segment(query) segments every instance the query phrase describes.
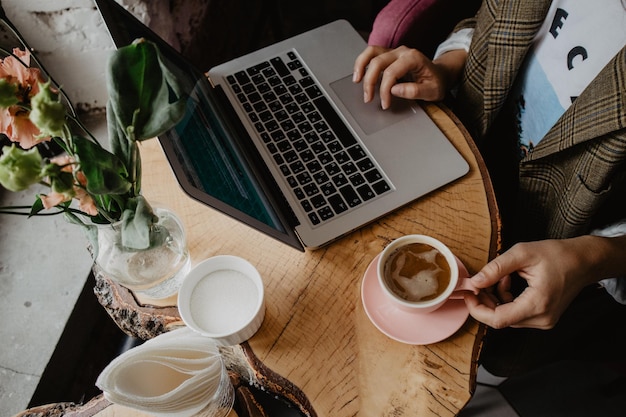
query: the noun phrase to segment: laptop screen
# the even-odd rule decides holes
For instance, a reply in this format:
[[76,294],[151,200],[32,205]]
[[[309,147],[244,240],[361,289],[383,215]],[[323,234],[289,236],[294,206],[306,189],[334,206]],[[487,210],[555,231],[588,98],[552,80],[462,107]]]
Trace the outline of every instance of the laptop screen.
[[190,185],[211,195],[229,206],[233,207],[273,228],[284,231],[261,188],[250,171],[248,166],[242,163],[245,159],[227,133],[225,128],[215,116],[216,111],[209,99],[210,90],[207,83],[200,81],[191,92],[184,118],[175,128],[165,134],[178,160],[180,170],[185,176]]
[[292,227],[294,220],[289,211],[281,212],[276,207],[283,209],[287,206],[273,181],[244,128],[233,114],[229,114],[230,108],[220,104],[225,102],[221,90],[213,88],[204,75],[185,60],[180,54],[113,0],[95,0],[117,48],[127,45],[134,40],[142,37],[157,44],[161,52],[174,66],[172,70],[179,75],[179,80],[185,85],[189,96],[186,114],[179,124],[158,138],[181,186],[190,196],[250,226],[298,249],[304,250]]

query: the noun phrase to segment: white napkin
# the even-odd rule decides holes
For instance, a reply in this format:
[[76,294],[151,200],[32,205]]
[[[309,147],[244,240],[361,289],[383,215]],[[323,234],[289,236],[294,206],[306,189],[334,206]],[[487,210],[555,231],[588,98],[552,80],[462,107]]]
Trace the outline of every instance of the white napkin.
[[207,406],[213,400],[222,380],[227,378],[227,389],[232,390],[227,372],[224,366],[215,341],[184,327],[160,335],[124,353],[112,361],[102,372],[95,383],[104,393],[105,398],[114,403],[158,415],[172,417],[187,417],[195,414]]

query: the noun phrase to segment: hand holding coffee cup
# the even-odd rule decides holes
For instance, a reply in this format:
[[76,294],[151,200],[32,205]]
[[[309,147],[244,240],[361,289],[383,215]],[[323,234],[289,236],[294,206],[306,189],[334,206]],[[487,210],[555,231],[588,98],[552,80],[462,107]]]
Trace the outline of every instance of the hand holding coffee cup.
[[[423,235],[406,235],[393,241],[384,249],[379,257],[377,267],[378,280],[384,292],[395,305],[403,309],[421,313],[429,313],[439,308],[450,298],[463,298],[463,291],[470,291],[477,294],[479,290],[473,286],[464,268],[446,245],[434,238]],[[460,267],[465,274],[460,276]]]

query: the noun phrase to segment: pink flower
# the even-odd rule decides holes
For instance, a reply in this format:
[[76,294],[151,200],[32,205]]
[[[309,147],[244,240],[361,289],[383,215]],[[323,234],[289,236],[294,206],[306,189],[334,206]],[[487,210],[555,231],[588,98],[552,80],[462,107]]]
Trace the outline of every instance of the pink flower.
[[[74,198],[78,201],[78,209],[91,216],[98,215],[98,210],[94,200],[86,191],[87,179],[82,171],[77,171],[73,174],[77,182],[71,189],[66,192],[57,192],[53,191],[47,195],[41,195],[40,198],[45,208],[50,209],[64,202],[69,201]],[[72,172],[75,160],[71,157],[67,155],[62,155],[49,160],[53,163],[62,167],[60,172]]]
[[26,87],[30,87],[36,90],[29,94],[32,96],[38,92],[38,82],[44,82],[39,69],[30,67],[30,52],[25,50],[23,51],[18,48],[14,48],[13,51],[14,56],[7,56],[4,60],[0,60],[0,77],[5,78],[14,78],[19,85]]
[[66,195],[56,192],[52,192],[44,196],[43,194],[39,196],[42,202],[45,209],[49,209],[55,207],[60,204],[68,200]]
[[79,209],[84,212],[92,216],[98,215],[97,207],[92,197],[85,191],[87,184],[87,178],[81,170],[76,173],[76,177],[81,187],[75,187],[75,198],[77,198],[79,202]]
[[76,187],[75,190],[75,197],[79,203],[79,210],[91,216],[95,216],[99,213],[95,203],[93,199],[84,189]]
[[62,154],[62,155],[57,156],[50,159],[50,162],[62,167],[61,171],[68,172],[72,172],[73,170],[72,166],[75,162],[74,158],[66,154]]
[[17,48],[12,51],[18,58],[13,56],[9,56],[0,61],[0,77],[13,84],[18,84],[17,97],[20,103],[0,110],[0,131],[8,136],[11,141],[19,143],[22,148],[28,149],[42,141],[50,140],[50,137],[41,137],[41,132],[32,122],[29,118],[29,112],[24,106],[29,106],[31,98],[39,92],[39,83],[44,81],[39,69],[29,67],[30,63],[30,53]]
[[0,131],[5,134],[14,142],[18,142],[23,149],[29,149],[31,148],[43,140],[50,140],[50,137],[42,139],[40,138],[41,132],[30,119],[28,113],[24,111],[17,106],[13,106],[3,110],[0,115]]

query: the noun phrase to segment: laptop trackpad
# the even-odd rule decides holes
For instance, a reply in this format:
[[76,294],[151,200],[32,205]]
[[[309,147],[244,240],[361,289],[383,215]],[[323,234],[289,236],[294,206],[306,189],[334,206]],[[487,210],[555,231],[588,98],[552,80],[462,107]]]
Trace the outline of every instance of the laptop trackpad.
[[380,103],[379,90],[377,85],[374,99],[368,103],[363,103],[363,87],[361,83],[357,84],[352,81],[352,76],[350,75],[330,84],[332,88],[338,96],[362,129],[366,134],[370,135],[390,125],[409,117],[415,113],[411,106],[416,105],[413,101],[397,98],[392,98],[392,102],[390,108],[386,110],[382,110]]

